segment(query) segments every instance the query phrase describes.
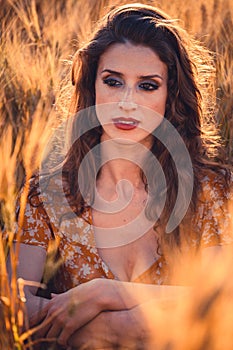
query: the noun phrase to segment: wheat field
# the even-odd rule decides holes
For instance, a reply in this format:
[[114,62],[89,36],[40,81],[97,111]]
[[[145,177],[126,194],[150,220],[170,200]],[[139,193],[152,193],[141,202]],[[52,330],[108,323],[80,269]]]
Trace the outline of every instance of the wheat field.
[[[34,349],[32,338],[34,330],[22,331],[22,324],[26,322],[25,301],[23,290],[24,280],[17,281],[16,274],[18,250],[13,251],[12,245],[15,223],[15,203],[18,190],[25,179],[29,179],[40,163],[42,151],[54,127],[66,116],[72,90],[70,75],[72,57],[76,50],[88,37],[97,19],[114,5],[137,1],[91,0],[0,0],[0,145],[0,230],[0,350],[25,349]],[[195,285],[191,299],[180,303],[173,314],[168,316],[162,309],[152,314],[148,309],[148,323],[157,327],[156,337],[151,349],[194,350],[233,350],[232,328],[233,316],[232,254],[230,250],[224,261],[216,259],[210,271],[209,267],[198,273],[193,271]],[[215,53],[216,73],[216,101],[215,116],[228,159],[232,163],[233,153],[233,0],[179,0],[173,1],[167,0],[155,1],[142,1],[160,7],[172,17],[180,19],[184,26],[192,35]],[[25,186],[21,201],[19,220],[22,220],[28,190]],[[6,257],[9,253],[13,268],[12,277],[8,278],[6,267]],[[4,241],[3,231],[8,233],[9,241]]]

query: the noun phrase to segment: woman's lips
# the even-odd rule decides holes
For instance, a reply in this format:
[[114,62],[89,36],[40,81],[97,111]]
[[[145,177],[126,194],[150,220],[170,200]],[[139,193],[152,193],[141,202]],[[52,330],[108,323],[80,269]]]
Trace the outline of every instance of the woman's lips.
[[114,125],[119,129],[124,130],[130,130],[135,129],[138,125],[139,123],[140,122],[132,118],[126,118],[120,117],[118,118],[114,118],[113,121]]

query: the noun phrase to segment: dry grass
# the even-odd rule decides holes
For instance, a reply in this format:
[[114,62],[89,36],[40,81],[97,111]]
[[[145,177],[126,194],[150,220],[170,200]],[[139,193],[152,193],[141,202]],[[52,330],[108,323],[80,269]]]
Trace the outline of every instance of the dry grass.
[[[131,1],[89,0],[49,0],[1,0],[0,5],[0,85],[0,131],[1,139],[0,162],[1,166],[0,179],[1,228],[10,237],[6,243],[4,234],[0,236],[0,348],[5,350],[33,348],[30,344],[31,332],[22,333],[22,326],[25,317],[23,287],[16,279],[17,251],[13,251],[12,245],[15,217],[15,201],[18,189],[24,179],[28,179],[39,164],[43,147],[53,127],[67,115],[67,108],[70,99],[71,85],[69,80],[70,64],[73,53],[90,32],[96,19],[114,4],[120,4]],[[224,349],[232,349],[231,329],[233,313],[231,271],[232,261],[230,253],[225,262],[217,261],[213,266],[214,273],[210,273],[209,268],[196,276],[196,288],[191,302],[182,303],[175,314],[168,317],[162,311],[152,315],[148,312],[147,316],[150,323],[156,323],[159,335],[154,340],[158,349],[196,350],[207,349],[215,350]],[[229,159],[232,160],[233,150],[233,0],[201,0],[149,1],[142,2],[160,6],[173,17],[180,18],[187,29],[216,53],[217,83],[216,116]],[[8,252],[13,266],[13,273],[9,282],[6,269],[6,256]],[[20,218],[23,214],[27,187],[22,197]],[[21,292],[19,298],[17,286]],[[26,338],[29,342],[25,344]]]

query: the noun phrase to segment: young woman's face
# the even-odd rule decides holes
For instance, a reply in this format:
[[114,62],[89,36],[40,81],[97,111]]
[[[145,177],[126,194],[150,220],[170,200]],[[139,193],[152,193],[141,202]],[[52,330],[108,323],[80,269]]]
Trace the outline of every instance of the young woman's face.
[[156,53],[148,47],[140,45],[136,46],[128,42],[124,44],[115,44],[109,47],[106,51],[100,58],[95,85],[96,95],[96,110],[97,116],[103,128],[102,140],[115,139],[124,142],[139,142],[147,146],[151,146],[151,132],[158,127],[162,120],[164,115],[167,96],[167,66],[161,61]]

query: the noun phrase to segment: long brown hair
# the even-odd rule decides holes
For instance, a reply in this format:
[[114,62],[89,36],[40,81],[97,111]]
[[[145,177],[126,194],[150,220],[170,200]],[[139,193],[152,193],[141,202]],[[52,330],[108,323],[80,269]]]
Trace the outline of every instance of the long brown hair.
[[[70,110],[72,114],[79,113],[72,126],[72,137],[76,140],[69,151],[63,169],[63,177],[67,185],[67,191],[70,203],[76,204],[77,214],[81,213],[85,205],[85,195],[93,196],[92,184],[96,181],[98,156],[89,158],[78,177],[77,172],[83,159],[92,148],[100,143],[102,128],[98,123],[94,108],[86,113],[81,112],[95,105],[95,85],[96,75],[99,59],[109,46],[118,43],[124,43],[128,41],[136,45],[144,45],[155,51],[161,61],[165,63],[168,69],[168,94],[166,104],[165,118],[175,127],[185,144],[191,158],[194,184],[190,208],[191,211],[195,211],[198,201],[198,195],[201,190],[201,181],[206,172],[211,170],[221,174],[223,166],[219,157],[220,142],[217,136],[216,127],[212,118],[214,105],[213,92],[210,88],[214,86],[214,68],[211,53],[194,40],[179,26],[178,21],[173,20],[157,8],[143,4],[131,4],[118,7],[111,11],[96,25],[96,29],[89,42],[79,49],[74,57],[72,72],[72,81],[74,89]],[[167,223],[172,212],[176,200],[178,188],[178,182],[176,165],[166,147],[155,135],[151,150],[161,165],[165,175],[166,181],[167,200],[162,217],[163,223]],[[148,162],[149,171],[153,176],[151,192],[155,197],[145,210],[150,220],[156,214],[156,209],[161,193],[156,186],[156,168],[152,162]],[[191,175],[185,172],[185,163],[183,163],[183,186],[190,181]],[[158,129],[166,139],[166,126],[163,122]],[[179,227],[174,232],[175,239],[179,246]],[[80,181],[87,184],[82,194],[79,185]],[[147,182],[142,171],[142,178],[147,190]],[[172,137],[169,141],[172,148],[176,146],[173,141]],[[87,131],[83,134],[84,127]]]

